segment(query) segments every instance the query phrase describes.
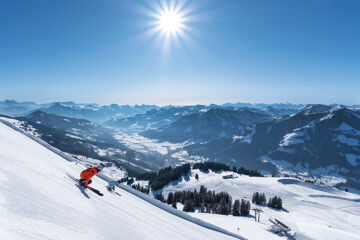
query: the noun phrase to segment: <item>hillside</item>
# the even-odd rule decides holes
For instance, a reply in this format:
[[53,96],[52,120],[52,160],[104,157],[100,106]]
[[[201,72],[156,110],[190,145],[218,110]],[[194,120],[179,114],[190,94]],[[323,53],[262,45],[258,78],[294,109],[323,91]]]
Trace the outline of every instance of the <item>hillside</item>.
[[[10,118],[5,116],[0,119],[2,120],[14,123],[18,127],[31,134],[40,138],[44,141],[62,151],[82,158],[86,157],[101,160],[105,164],[110,162],[119,167],[125,168],[130,172],[136,173],[145,171],[149,169],[156,169],[164,164],[165,159],[160,156],[141,153],[131,149],[118,141],[114,136],[112,130],[99,124],[87,120],[65,117],[40,111],[36,111],[24,117]],[[141,159],[141,164],[138,163]]]
[[360,115],[358,111],[339,106],[331,108],[323,105],[312,105],[302,111],[287,118],[260,123],[245,129],[237,134],[204,144],[196,144],[185,147],[190,155],[198,155],[233,165],[262,170],[266,169],[273,174],[277,173],[297,176],[301,175],[305,177],[325,177],[330,176],[334,180],[332,185],[345,183],[346,186],[360,189],[359,174],[358,167],[360,163],[360,151],[359,147],[360,137]]
[[[250,201],[253,193],[258,192],[265,193],[267,199],[274,196],[280,196],[283,200],[283,210],[276,210],[263,206],[258,206],[263,210],[260,223],[255,222],[253,217],[238,217],[204,213],[191,213],[191,215],[222,227],[230,231],[234,231],[238,228],[241,235],[249,239],[279,239],[280,237],[267,231],[271,226],[270,218],[276,218],[284,222],[292,229],[291,234],[294,238],[288,239],[312,239],[321,240],[336,239],[341,240],[360,239],[360,196],[357,194],[350,193],[332,188],[320,187],[291,178],[251,177],[243,175],[235,174],[233,179],[223,179],[223,176],[231,174],[233,172],[223,172],[219,173],[209,172],[203,172],[196,169],[191,171],[191,176],[171,183],[161,191],[167,197],[168,193],[178,191],[200,189],[201,184],[213,191],[217,192],[226,191],[232,196],[232,200],[245,198]],[[199,176],[198,180],[195,179],[195,173]],[[289,238],[283,236],[284,240]],[[252,204],[252,208],[257,206]]]
[[139,131],[159,128],[167,125],[181,118],[190,114],[197,113],[200,111],[207,110],[208,108],[207,106],[199,105],[193,106],[181,106],[183,107],[172,106],[164,107],[150,110],[145,113],[141,114],[137,114],[133,117],[121,118],[114,118],[104,123],[107,127],[108,126],[126,131]]
[[122,196],[106,193],[106,182],[98,177],[94,177],[92,185],[106,194],[102,197],[77,187],[66,175],[77,176],[84,166],[75,162],[69,162],[29,138],[1,123],[0,124],[0,181],[2,186],[0,190],[0,233],[3,239],[110,239],[165,239],[233,239],[232,237],[210,230],[185,220],[167,212],[141,199],[126,191],[116,189]]
[[200,142],[204,141],[208,141],[231,135],[245,128],[254,124],[267,121],[271,119],[271,117],[260,113],[256,113],[245,109],[239,109],[235,110],[231,109],[217,109],[213,108],[213,109],[187,115],[168,125],[155,130],[149,130],[141,134],[144,135],[143,136],[156,139],[163,141],[177,142],[194,141]]

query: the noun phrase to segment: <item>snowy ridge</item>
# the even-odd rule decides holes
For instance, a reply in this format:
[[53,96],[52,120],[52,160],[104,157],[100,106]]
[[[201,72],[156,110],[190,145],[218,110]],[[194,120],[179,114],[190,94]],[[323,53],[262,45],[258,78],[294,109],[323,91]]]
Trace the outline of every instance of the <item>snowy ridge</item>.
[[50,145],[44,141],[36,137],[17,127],[10,122],[4,119],[5,118],[0,118],[0,122],[18,132],[28,137],[39,144],[51,151],[55,153],[66,160],[72,162],[76,161],[79,162],[77,160],[68,155],[54,147]]
[[[211,233],[207,233],[210,238],[214,235],[214,239],[225,239],[222,237],[218,236],[218,234],[223,234],[239,239],[246,239],[219,227],[190,216],[190,215],[172,208],[156,200],[150,198],[142,193],[135,190],[127,186],[121,185],[120,188],[128,193],[132,196],[142,200],[135,200],[138,201],[145,200],[146,202],[151,204],[151,205],[161,209],[158,213],[154,213],[155,215],[160,213],[165,212],[177,217],[179,217],[174,219],[183,219],[187,222],[195,224],[201,228],[211,230],[215,232]],[[24,135],[62,158],[66,160],[71,164],[75,162],[77,167],[83,168],[83,164],[79,161],[66,154],[51,146],[39,139],[33,136],[18,128],[9,122],[3,119],[0,119],[0,122],[14,130]],[[96,175],[101,179],[107,182],[113,180],[108,177],[102,174]],[[82,193],[88,198],[90,198],[87,193],[82,190]],[[2,203],[3,198],[0,198],[0,210]],[[182,239],[186,237],[179,237],[179,236],[175,239]],[[166,235],[169,231],[166,229],[164,229]],[[105,239],[103,238],[88,238],[91,239]],[[4,232],[0,226],[0,233]],[[139,239],[135,237],[126,239]],[[48,239],[47,237],[43,236],[43,239]],[[192,230],[189,228],[189,235]],[[56,239],[65,239],[63,238],[53,238]],[[0,223],[3,221],[0,217]],[[5,230],[5,236],[7,236],[8,232],[7,234]],[[38,236],[33,239],[39,239]],[[27,236],[23,239],[29,239]],[[107,239],[114,239],[112,238],[104,238]],[[72,238],[74,236],[68,235]],[[153,225],[150,222],[149,225]],[[135,234],[139,236],[139,233]],[[200,237],[195,239],[201,239]],[[109,193],[108,194],[115,196]],[[2,180],[0,176],[0,180]],[[98,186],[95,187],[99,188]]]

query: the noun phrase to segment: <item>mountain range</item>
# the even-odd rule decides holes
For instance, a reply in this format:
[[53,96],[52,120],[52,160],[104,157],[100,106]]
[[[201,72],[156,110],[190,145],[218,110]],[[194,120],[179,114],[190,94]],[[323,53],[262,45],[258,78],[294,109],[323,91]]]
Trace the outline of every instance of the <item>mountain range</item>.
[[341,106],[331,107],[320,105],[313,105],[305,110],[281,120],[275,119],[267,122],[256,124],[230,136],[222,138],[212,142],[195,144],[191,145],[186,148],[190,154],[203,155],[210,159],[246,167],[260,169],[258,168],[266,169],[272,173],[279,172],[285,172],[288,174],[300,174],[306,176],[311,175],[320,176],[324,175],[329,176],[333,176],[346,179],[347,185],[358,188],[360,187],[360,173],[359,169],[360,161],[360,115],[358,111],[352,110]]
[[0,101],[0,114],[8,115],[13,117],[26,115],[34,111],[39,110],[50,113],[62,116],[74,118],[84,119],[97,122],[102,122],[117,117],[128,117],[133,116],[140,113],[144,113],[152,109],[159,108],[154,105],[136,105],[132,106],[128,105],[120,105],[114,104],[101,106],[97,104],[88,104],[76,103],[71,101],[65,102],[55,102],[42,104],[38,104],[33,102],[19,102],[12,100],[6,100],[4,101]]
[[209,141],[228,136],[236,132],[244,129],[245,127],[270,120],[271,116],[244,109],[239,109],[233,110],[217,108],[213,108],[208,110],[187,115],[167,125],[154,130],[149,130],[142,133],[144,137],[154,138],[165,141],[175,142],[194,141],[194,142]]
[[[62,151],[81,159],[86,158],[90,158],[112,163],[119,167],[126,169],[130,174],[133,172],[143,172],[147,170],[152,170],[157,169],[163,166],[165,159],[160,155],[154,155],[146,154],[133,150],[121,143],[114,137],[113,130],[88,120],[65,117],[47,113],[38,110],[23,117],[18,117],[14,118],[16,125],[20,128],[39,138]],[[138,162],[141,158],[141,164]]]
[[323,184],[351,187],[360,189],[360,115],[358,105],[351,106],[311,104],[304,105],[284,104],[238,104],[178,106],[166,106],[162,107],[151,105],[120,106],[115,104],[107,106],[102,106],[95,104],[80,104],[72,102],[37,104],[30,102],[20,103],[8,100],[0,103],[0,113],[14,116],[24,124],[23,128],[38,133],[43,140],[68,153],[80,155],[85,151],[88,156],[99,160],[117,162],[128,169],[142,172],[180,163],[212,160],[250,169],[261,170],[264,174],[300,176],[309,179],[322,179]]

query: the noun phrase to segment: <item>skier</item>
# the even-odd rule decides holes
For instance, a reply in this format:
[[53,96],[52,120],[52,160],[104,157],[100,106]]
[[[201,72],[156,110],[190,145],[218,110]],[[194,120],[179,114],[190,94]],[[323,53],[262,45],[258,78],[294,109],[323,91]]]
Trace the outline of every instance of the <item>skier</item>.
[[114,191],[115,189],[115,187],[116,185],[121,183],[121,181],[119,180],[117,181],[112,181],[108,182],[108,186],[107,187],[108,191]]
[[91,178],[96,174],[100,172],[101,171],[101,167],[99,166],[97,167],[91,167],[85,170],[80,173],[80,181],[79,179],[80,184],[86,188],[88,184],[91,184],[92,182]]

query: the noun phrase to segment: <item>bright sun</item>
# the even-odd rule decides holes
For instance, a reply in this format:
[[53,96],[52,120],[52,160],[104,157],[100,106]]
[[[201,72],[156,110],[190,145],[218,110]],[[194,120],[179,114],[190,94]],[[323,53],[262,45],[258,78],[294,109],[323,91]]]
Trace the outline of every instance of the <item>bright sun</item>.
[[195,1],[189,0],[162,0],[152,1],[148,0],[146,6],[139,5],[135,4],[136,9],[151,18],[148,23],[144,25],[147,29],[140,35],[142,40],[144,35],[154,40],[154,41],[159,47],[161,44],[162,52],[165,54],[169,53],[170,48],[181,47],[187,46],[186,47],[193,50],[197,44],[192,38],[192,34],[194,33],[194,29],[191,25],[191,23],[198,18],[194,12],[198,8],[195,3]]
[[159,25],[162,30],[168,33],[176,33],[179,29],[181,25],[181,18],[179,14],[173,11],[168,11],[162,13],[159,20]]

